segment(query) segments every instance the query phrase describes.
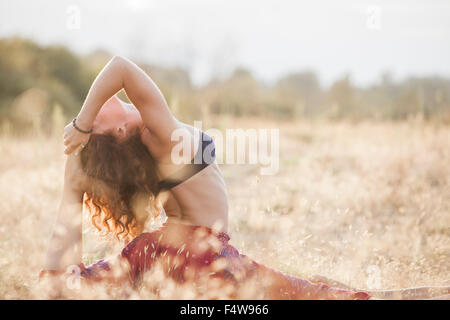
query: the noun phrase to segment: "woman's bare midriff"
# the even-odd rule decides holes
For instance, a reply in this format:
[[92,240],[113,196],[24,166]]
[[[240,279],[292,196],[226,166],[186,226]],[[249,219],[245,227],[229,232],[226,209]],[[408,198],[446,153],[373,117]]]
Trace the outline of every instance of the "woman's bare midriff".
[[167,223],[181,223],[193,225],[199,225],[209,227],[219,231],[227,232],[228,224],[228,202],[225,184],[219,168],[216,163],[212,163],[204,169],[185,181],[170,190],[163,205],[167,218]]
[[[167,191],[163,192],[161,198],[164,210],[167,217],[167,223],[180,223],[210,227],[218,231],[227,232],[228,224],[228,202],[225,182],[217,164],[214,162],[202,170],[183,182]],[[143,126],[142,133],[143,142],[158,162],[158,169],[161,179],[172,176],[178,172],[182,166],[173,164],[171,157],[171,151],[173,150],[165,145],[161,149],[159,144],[154,142],[149,130],[146,130]],[[178,122],[180,127],[188,130],[193,136],[197,129],[184,123]],[[190,152],[194,152],[193,148]]]

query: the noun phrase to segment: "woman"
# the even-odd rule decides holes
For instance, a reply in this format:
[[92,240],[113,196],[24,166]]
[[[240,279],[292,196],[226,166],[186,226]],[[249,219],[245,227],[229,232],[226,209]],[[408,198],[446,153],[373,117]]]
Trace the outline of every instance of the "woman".
[[[316,283],[283,274],[253,261],[228,244],[228,203],[225,182],[215,161],[214,144],[211,138],[191,127],[177,121],[171,113],[163,96],[153,81],[133,63],[123,57],[114,57],[96,78],[78,115],[64,130],[65,152],[68,156],[66,164],[63,196],[42,275],[59,273],[71,265],[80,266],[83,278],[88,282],[99,280],[120,285],[131,284],[134,289],[146,288],[160,296],[162,286],[173,283],[175,297],[180,288],[193,293],[188,297],[217,298],[314,299],[369,299],[370,293],[331,287],[321,282]],[[99,262],[87,268],[81,262],[81,213],[84,193],[85,202],[92,212],[92,222],[99,229],[104,229],[122,239],[133,239],[116,259]],[[162,227],[152,232],[143,232],[146,221],[159,214],[158,202],[162,204],[167,220]],[[125,91],[132,104],[122,102],[114,96],[121,88]],[[180,144],[173,136],[182,136],[186,143]]]

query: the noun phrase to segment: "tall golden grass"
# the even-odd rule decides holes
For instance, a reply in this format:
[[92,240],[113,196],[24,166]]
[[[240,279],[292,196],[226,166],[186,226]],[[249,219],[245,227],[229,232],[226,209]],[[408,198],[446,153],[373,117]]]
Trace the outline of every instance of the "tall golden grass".
[[[258,167],[247,165],[221,165],[228,186],[230,209],[230,243],[257,261],[290,274],[305,277],[319,274],[361,289],[384,289],[428,285],[450,285],[450,127],[427,123],[419,119],[406,122],[339,122],[298,120],[281,122],[257,119],[236,119],[228,117],[211,118],[204,125],[204,129],[213,126],[220,129],[237,127],[246,128],[280,128],[280,171],[274,176],[260,176]],[[3,131],[0,140],[0,299],[44,298],[33,287],[42,264],[62,193],[64,160],[61,128],[50,137],[38,134],[17,138]],[[86,264],[118,250],[118,246],[99,239],[87,223],[84,235]]]

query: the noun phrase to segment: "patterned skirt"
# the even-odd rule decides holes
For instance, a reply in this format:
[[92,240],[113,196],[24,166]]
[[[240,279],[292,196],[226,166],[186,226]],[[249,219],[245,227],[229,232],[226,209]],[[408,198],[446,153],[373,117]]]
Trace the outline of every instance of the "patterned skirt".
[[[121,252],[121,258],[126,262],[128,274],[127,278],[133,288],[139,290],[146,288],[156,294],[160,292],[161,288],[170,289],[179,294],[184,290],[189,293],[185,296],[189,298],[214,299],[354,299],[367,299],[371,297],[367,292],[346,290],[332,287],[322,283],[315,283],[301,278],[288,275],[263,265],[240,253],[236,248],[229,244],[230,236],[223,232],[216,232],[209,227],[167,223],[153,232],[143,233],[130,242]],[[86,279],[93,279],[100,280],[99,271],[114,272],[106,261],[102,260],[88,267],[82,266],[81,275]]]

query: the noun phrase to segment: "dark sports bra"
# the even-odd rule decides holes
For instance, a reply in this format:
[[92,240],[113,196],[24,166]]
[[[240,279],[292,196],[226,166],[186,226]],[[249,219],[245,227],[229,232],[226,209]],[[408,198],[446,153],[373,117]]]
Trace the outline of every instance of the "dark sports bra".
[[161,190],[167,190],[173,188],[178,185],[190,178],[205,168],[210,164],[213,163],[216,157],[215,154],[215,145],[213,140],[210,136],[203,132],[201,132],[201,138],[198,149],[194,157],[191,161],[191,163],[185,165],[185,166],[170,177],[159,181],[159,186]]

